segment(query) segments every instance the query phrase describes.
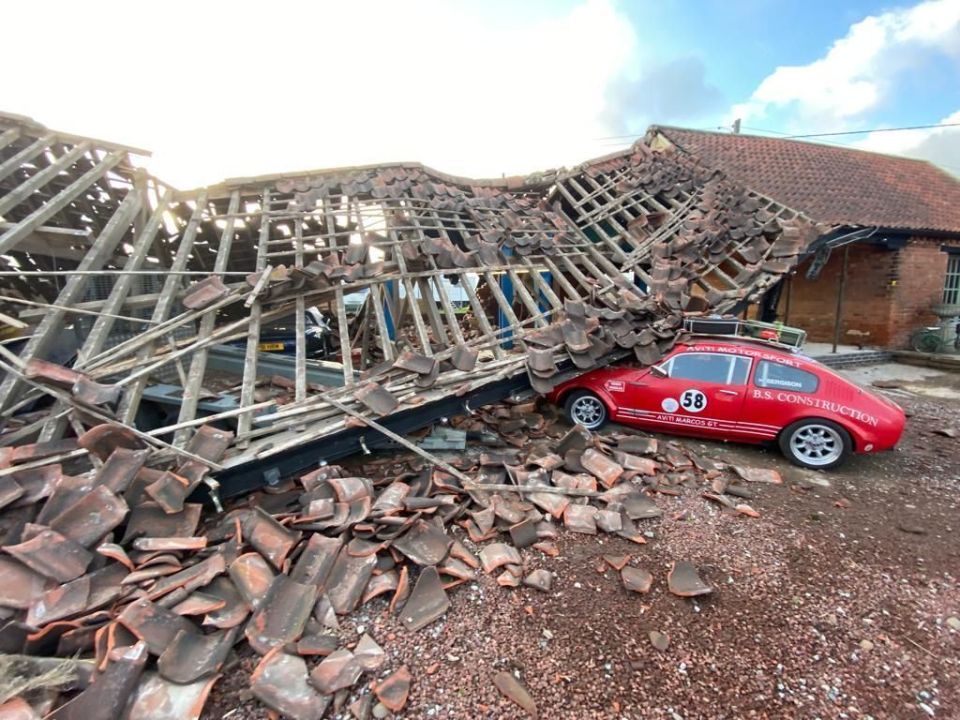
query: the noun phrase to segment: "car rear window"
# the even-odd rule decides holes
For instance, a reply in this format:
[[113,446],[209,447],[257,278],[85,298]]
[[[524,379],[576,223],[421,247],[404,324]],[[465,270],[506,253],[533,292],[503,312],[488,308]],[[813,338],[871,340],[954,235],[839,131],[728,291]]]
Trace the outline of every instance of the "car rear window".
[[721,354],[692,352],[677,355],[670,360],[669,373],[670,378],[684,379],[721,384],[746,385],[751,360],[747,358]]
[[819,381],[817,376],[812,373],[792,367],[765,360],[759,362],[753,383],[759,387],[781,389],[807,393],[811,393],[817,390]]

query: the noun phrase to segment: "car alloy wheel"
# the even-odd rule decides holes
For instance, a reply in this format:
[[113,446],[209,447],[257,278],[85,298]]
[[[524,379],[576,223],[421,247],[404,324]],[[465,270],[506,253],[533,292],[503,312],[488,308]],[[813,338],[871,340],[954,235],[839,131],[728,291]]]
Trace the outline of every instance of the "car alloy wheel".
[[823,467],[832,465],[840,459],[844,452],[844,440],[836,429],[827,425],[817,424],[807,424],[795,430],[791,435],[789,441],[790,450],[798,460],[811,467]]
[[573,400],[570,404],[568,413],[571,421],[591,430],[602,426],[606,419],[607,411],[601,400],[592,394],[583,394]]

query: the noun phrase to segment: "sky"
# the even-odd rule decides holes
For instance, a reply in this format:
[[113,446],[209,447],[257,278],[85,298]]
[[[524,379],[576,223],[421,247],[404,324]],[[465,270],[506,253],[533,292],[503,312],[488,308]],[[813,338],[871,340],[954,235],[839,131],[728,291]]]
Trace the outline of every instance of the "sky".
[[[29,116],[54,129],[130,144],[153,152],[143,163],[161,179],[183,189],[234,177],[393,161],[418,161],[442,171],[472,177],[496,177],[571,165],[626,147],[653,123],[727,132],[738,118],[743,132],[779,136],[960,123],[960,0],[928,0],[899,4],[866,0],[568,0],[326,1],[166,0],[162,3],[33,0],[6,9],[8,27],[24,28],[3,37],[8,64],[0,110]],[[829,143],[927,159],[960,176],[960,127],[826,137]]]

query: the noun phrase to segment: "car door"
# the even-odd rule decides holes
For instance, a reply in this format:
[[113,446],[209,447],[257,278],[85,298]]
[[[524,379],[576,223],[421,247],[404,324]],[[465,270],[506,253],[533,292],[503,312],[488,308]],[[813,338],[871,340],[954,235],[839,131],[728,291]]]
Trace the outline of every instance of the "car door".
[[741,438],[738,433],[752,360],[747,357],[723,353],[692,350],[677,351],[658,367],[664,372],[649,370],[631,380],[624,405],[619,408],[618,419],[664,431],[686,434]]

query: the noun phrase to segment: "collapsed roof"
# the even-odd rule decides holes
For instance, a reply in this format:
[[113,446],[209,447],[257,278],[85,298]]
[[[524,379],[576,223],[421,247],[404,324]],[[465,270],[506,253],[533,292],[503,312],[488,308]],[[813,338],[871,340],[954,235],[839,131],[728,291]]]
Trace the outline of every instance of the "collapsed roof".
[[[108,427],[154,450],[151,465],[173,467],[178,481],[156,486],[154,496],[177,495],[180,502],[203,481],[251,466],[266,479],[328,459],[330,439],[451,398],[465,398],[506,380],[520,378],[545,392],[566,372],[580,372],[631,353],[639,363],[654,363],[676,340],[683,315],[723,313],[757,299],[791,269],[821,230],[809,218],[674,151],[638,143],[628,150],[564,170],[501,180],[459,179],[417,164],[394,164],[235,180],[181,192],[135,168],[130,156],[144,151],[53,131],[25,118],[0,115],[0,313],[27,338],[0,350],[3,475],[26,467],[82,460]],[[264,352],[268,331],[287,321],[294,346],[291,357]],[[317,312],[329,326],[321,352],[310,347],[308,331]],[[143,411],[165,399],[168,415],[148,422]],[[201,430],[214,425],[223,431],[215,443]]]

